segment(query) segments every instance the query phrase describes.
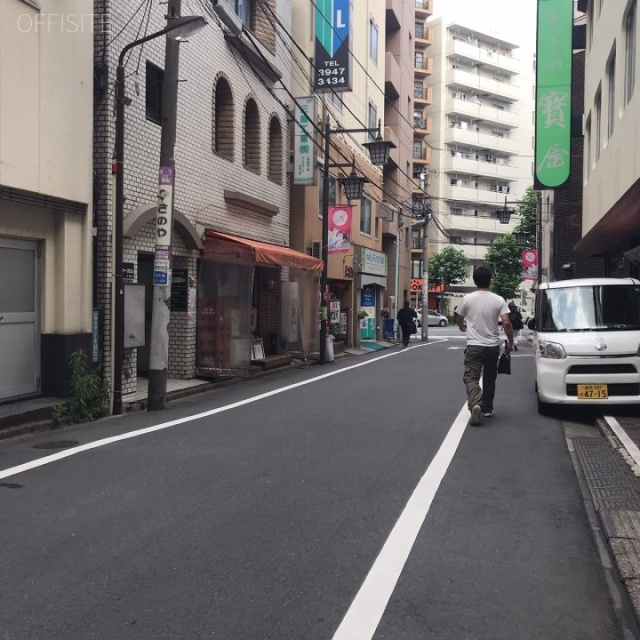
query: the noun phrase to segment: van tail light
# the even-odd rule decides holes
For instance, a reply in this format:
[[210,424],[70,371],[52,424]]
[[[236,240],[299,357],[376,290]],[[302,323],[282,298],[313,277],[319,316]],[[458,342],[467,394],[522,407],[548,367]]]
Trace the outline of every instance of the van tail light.
[[566,353],[563,346],[557,343],[544,341],[539,341],[539,351],[540,357],[544,358],[555,359],[562,359],[566,358]]

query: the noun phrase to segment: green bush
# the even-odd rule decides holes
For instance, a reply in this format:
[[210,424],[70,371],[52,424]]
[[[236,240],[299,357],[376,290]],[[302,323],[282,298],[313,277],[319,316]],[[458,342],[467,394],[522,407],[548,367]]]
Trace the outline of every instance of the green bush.
[[72,423],[77,423],[91,421],[100,417],[109,400],[110,394],[109,382],[103,381],[101,377],[88,371],[86,354],[81,350],[77,350],[71,355],[69,363],[69,379],[70,401],[68,407],[69,416]]

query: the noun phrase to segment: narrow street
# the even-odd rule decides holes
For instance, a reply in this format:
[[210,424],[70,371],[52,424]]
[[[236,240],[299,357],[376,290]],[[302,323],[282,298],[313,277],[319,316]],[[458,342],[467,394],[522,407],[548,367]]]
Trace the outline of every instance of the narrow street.
[[[499,376],[494,418],[469,428],[462,377],[463,341],[456,328],[429,328],[430,342],[337,360],[327,366],[293,370],[176,402],[161,414],[140,413],[0,443],[0,639],[5,640],[125,640],[129,639],[318,640],[612,640],[632,637],[623,634],[593,536],[561,420],[537,415],[530,347],[524,343],[513,358],[513,376]],[[64,449],[42,448],[61,440],[70,441]]]

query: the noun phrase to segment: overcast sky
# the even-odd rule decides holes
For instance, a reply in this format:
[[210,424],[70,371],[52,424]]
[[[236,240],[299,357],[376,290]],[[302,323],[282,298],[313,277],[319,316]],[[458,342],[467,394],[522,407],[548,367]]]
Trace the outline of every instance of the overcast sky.
[[447,20],[459,20],[467,24],[475,26],[480,30],[496,31],[507,40],[520,41],[529,46],[532,51],[535,47],[536,0],[434,0],[434,18],[442,16]]

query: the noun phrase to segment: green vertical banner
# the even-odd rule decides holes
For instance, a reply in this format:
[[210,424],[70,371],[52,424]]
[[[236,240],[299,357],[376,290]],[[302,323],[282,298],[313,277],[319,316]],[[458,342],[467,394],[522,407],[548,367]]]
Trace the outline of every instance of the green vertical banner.
[[538,188],[555,188],[566,182],[570,173],[571,127],[571,103],[573,11],[573,0],[538,0],[536,64],[536,128],[535,175]]

